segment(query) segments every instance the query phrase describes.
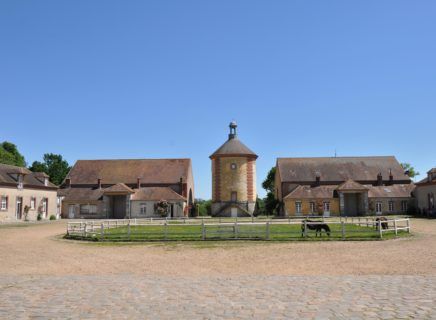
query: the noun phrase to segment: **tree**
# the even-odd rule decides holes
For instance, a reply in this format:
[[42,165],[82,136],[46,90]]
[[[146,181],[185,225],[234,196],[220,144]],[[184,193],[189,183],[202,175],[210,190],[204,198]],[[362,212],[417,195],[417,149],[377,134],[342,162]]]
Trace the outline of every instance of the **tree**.
[[18,150],[16,145],[12,143],[5,141],[4,142],[0,144],[0,163],[5,164],[13,165],[23,167],[27,166],[24,157]]
[[[195,200],[197,211],[198,209],[198,215],[201,216],[206,216],[211,215],[211,205],[212,201],[210,200],[197,199]],[[196,213],[197,215],[197,212]]]
[[409,163],[401,163],[401,165],[406,173],[407,173],[410,178],[414,178],[414,177],[419,175],[420,173],[416,171],[414,167]]
[[34,172],[44,172],[49,175],[50,181],[56,185],[60,185],[65,178],[69,171],[70,167],[67,161],[60,155],[55,154],[51,153],[48,153],[43,155],[43,162],[34,161],[29,169]]
[[267,195],[264,199],[264,204],[266,213],[269,214],[273,215],[278,213],[277,211],[279,203],[275,197],[275,179],[276,167],[272,167],[268,173],[266,178],[262,183],[262,187],[267,191]]

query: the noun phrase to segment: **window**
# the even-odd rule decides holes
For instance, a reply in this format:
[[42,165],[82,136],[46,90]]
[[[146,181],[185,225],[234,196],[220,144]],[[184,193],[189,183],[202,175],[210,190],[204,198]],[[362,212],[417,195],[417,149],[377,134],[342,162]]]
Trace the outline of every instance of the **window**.
[[310,202],[310,211],[311,213],[315,213],[316,211],[316,206],[315,202]]
[[7,210],[8,206],[8,198],[7,196],[3,196],[1,197],[0,210],[6,211],[4,210]]
[[236,202],[237,200],[237,193],[236,191],[232,191],[231,194],[231,201]]
[[42,202],[42,213],[46,214],[47,212],[47,206],[48,202],[47,204],[48,201],[45,197]]
[[87,205],[80,205],[80,213],[83,214],[96,214],[97,212],[97,206],[95,205],[85,204]]
[[324,202],[324,212],[329,213],[330,211],[330,202]]
[[381,214],[382,212],[382,202],[376,202],[376,213]]
[[30,208],[31,210],[35,210],[36,204],[36,199],[35,197],[31,197],[30,202]]
[[44,186],[48,186],[48,181],[49,181],[47,177],[45,177],[44,180]]
[[394,210],[394,203],[392,200],[388,202],[389,210],[389,212],[393,212]]
[[302,211],[302,203],[300,201],[296,201],[295,204],[295,209],[297,214],[301,213]]
[[405,200],[401,202],[401,206],[402,212],[407,212],[408,208],[408,202],[409,201]]
[[144,215],[148,214],[147,213],[147,204],[145,203],[141,203],[140,206],[140,213]]
[[232,170],[236,170],[237,168],[237,167],[236,163],[231,163],[231,168]]

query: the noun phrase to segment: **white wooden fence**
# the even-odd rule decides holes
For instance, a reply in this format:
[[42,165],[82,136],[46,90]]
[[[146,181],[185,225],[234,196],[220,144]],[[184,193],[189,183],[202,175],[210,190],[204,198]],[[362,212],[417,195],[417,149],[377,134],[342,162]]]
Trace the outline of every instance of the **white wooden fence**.
[[[111,234],[110,229],[120,228],[121,232],[118,232],[119,240],[131,240],[144,241],[150,239],[161,240],[169,240],[180,235],[190,239],[206,240],[213,239],[257,239],[270,240],[271,236],[278,237],[300,237],[307,238],[315,232],[308,229],[307,224],[315,225],[328,224],[331,228],[332,238],[343,239],[351,238],[353,234],[362,234],[362,230],[354,230],[350,226],[368,227],[363,231],[372,235],[376,234],[381,239],[385,233],[393,233],[397,236],[399,231],[410,232],[410,220],[406,218],[397,218],[384,221],[376,221],[376,217],[328,218],[321,221],[313,221],[289,219],[269,219],[264,221],[247,219],[221,219],[217,221],[212,219],[180,219],[176,220],[158,219],[97,220],[93,221],[83,221],[67,222],[67,236],[85,239],[89,238],[102,241],[114,239],[114,236],[106,237]],[[274,228],[278,225],[295,225],[302,226],[301,231],[298,227],[282,231],[283,228]],[[160,226],[159,231],[147,232],[147,228],[137,228],[142,226]],[[186,226],[198,226],[197,230],[190,232],[186,232]]]

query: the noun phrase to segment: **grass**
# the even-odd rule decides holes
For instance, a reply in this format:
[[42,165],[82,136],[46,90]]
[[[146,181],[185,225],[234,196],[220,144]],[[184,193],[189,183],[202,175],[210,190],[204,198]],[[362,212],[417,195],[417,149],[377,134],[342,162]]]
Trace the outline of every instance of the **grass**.
[[[198,224],[197,225],[181,224],[169,224],[168,226],[162,225],[152,225],[130,226],[130,235],[127,226],[105,229],[105,233],[102,239],[100,232],[92,233],[88,233],[86,237],[79,235],[70,235],[65,237],[72,239],[79,239],[83,240],[116,242],[123,241],[139,242],[168,241],[202,241],[202,226]],[[297,224],[270,224],[269,228],[269,240],[274,241],[308,241],[343,240],[380,240],[379,231],[372,227],[360,226],[353,224],[345,224],[345,232],[343,238],[341,224],[330,224],[331,233],[329,237],[323,232],[321,237],[316,237],[315,231],[308,230],[307,237],[302,237],[301,225]],[[214,241],[231,240],[266,240],[266,225],[252,225],[248,224],[238,225],[238,230],[236,234],[233,224],[222,224],[217,226],[206,226],[206,240]],[[383,239],[391,239],[396,237],[394,232],[383,233]],[[402,230],[398,232],[398,237],[408,236],[410,234]]]

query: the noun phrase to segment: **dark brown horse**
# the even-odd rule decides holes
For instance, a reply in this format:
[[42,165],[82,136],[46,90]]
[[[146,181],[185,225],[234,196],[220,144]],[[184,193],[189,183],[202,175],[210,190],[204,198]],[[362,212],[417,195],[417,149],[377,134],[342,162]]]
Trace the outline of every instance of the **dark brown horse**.
[[330,231],[331,231],[328,225],[324,223],[321,223],[317,221],[308,220],[304,220],[306,221],[306,223],[302,222],[301,228],[302,232],[302,237],[304,236],[305,232],[305,226],[307,226],[307,229],[316,231],[316,236],[318,236],[318,232],[321,237],[323,229],[327,235],[330,236]]
[[[376,225],[377,229],[379,228],[379,224],[381,224],[382,229],[388,229],[388,219],[385,217],[378,217],[376,220]],[[379,223],[380,222],[382,223]]]

